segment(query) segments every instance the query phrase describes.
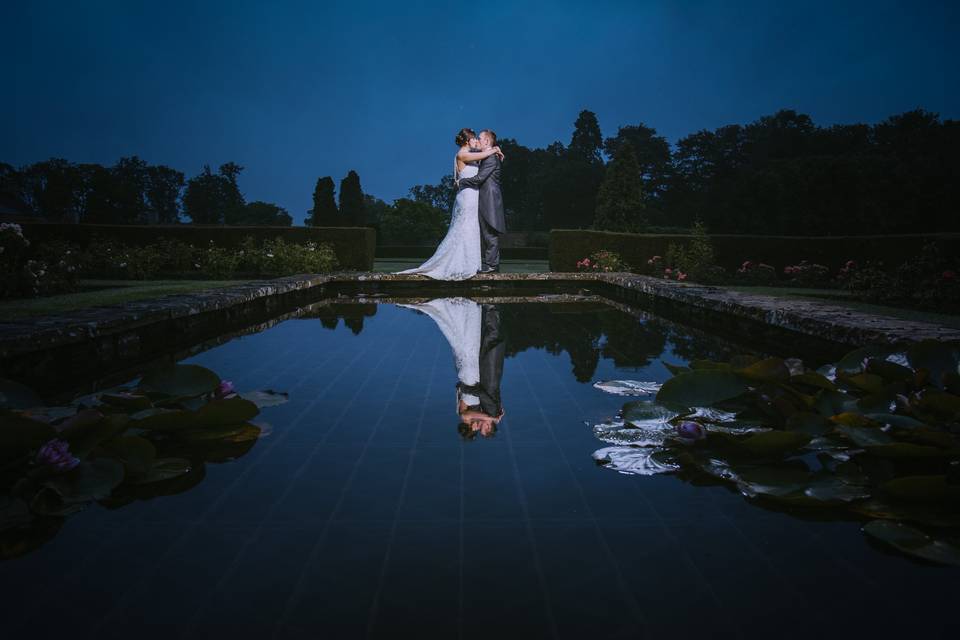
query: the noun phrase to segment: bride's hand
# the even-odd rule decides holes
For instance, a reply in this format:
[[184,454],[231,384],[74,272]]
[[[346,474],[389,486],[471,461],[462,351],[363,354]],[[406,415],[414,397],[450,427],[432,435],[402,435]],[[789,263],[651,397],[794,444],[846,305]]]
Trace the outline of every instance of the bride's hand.
[[492,147],[492,149],[496,155],[498,155],[501,161],[502,161],[506,158],[505,157],[500,147],[498,146],[494,146],[496,147]]

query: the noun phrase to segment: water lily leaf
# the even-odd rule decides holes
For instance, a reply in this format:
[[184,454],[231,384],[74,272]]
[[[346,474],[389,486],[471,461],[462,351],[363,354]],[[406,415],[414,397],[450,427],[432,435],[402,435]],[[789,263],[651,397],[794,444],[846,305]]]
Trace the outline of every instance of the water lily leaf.
[[960,514],[952,510],[945,510],[938,504],[934,504],[918,502],[892,502],[874,497],[866,501],[851,505],[851,510],[857,514],[871,518],[904,521],[936,527],[960,527]]
[[924,412],[930,413],[947,420],[960,420],[960,397],[949,393],[927,388],[915,402],[916,408]]
[[730,370],[731,367],[729,363],[723,363],[707,360],[692,360],[689,365],[691,370]]
[[911,367],[915,369],[925,369],[930,373],[930,382],[943,389],[945,374],[952,373],[956,374],[960,369],[960,343],[952,342],[945,342],[934,340],[925,340],[910,346],[907,350],[907,358]]
[[185,429],[191,426],[195,413],[190,411],[153,408],[136,413],[131,416],[130,426],[138,429],[164,432]]
[[762,381],[785,381],[790,379],[790,371],[782,359],[778,358],[769,358],[755,363],[747,367],[737,370],[740,374],[751,380]]
[[872,394],[878,394],[883,392],[884,386],[883,378],[877,375],[866,373],[861,373],[837,378],[839,380],[852,385],[857,388]]
[[811,441],[811,437],[804,433],[789,431],[770,431],[750,435],[739,443],[741,447],[754,455],[762,457],[773,457],[782,456],[801,448]]
[[943,458],[960,457],[960,451],[956,450],[946,450],[935,447],[901,442],[895,442],[889,444],[874,446],[870,446],[865,448],[867,452],[878,457],[894,459],[923,458]]
[[127,393],[105,393],[100,395],[100,399],[103,403],[122,408],[129,411],[135,412],[150,408],[152,405],[151,399],[144,395],[140,395]]
[[35,392],[26,386],[11,380],[0,378],[0,409],[27,409],[42,405],[42,401]]
[[877,375],[887,382],[904,381],[908,381],[914,379],[914,370],[894,362],[888,360],[876,358],[872,358],[867,361],[866,373]]
[[679,464],[673,461],[669,453],[661,449],[626,447],[607,447],[594,452],[593,459],[599,464],[624,474],[647,476],[674,472],[680,468]]
[[73,418],[64,423],[66,426],[61,433],[61,437],[69,443],[71,453],[81,459],[85,458],[100,444],[123,433],[126,429],[130,419],[124,414],[113,414],[105,416],[95,409],[87,409],[81,411]]
[[675,376],[663,384],[656,397],[657,402],[693,407],[702,406],[709,406],[715,403],[735,397],[744,393],[749,390],[748,384],[742,377],[731,371],[713,370],[695,370]]
[[164,481],[179,477],[190,473],[193,467],[189,460],[182,458],[162,458],[154,461],[144,475],[136,479],[136,484],[145,484]]
[[822,416],[816,413],[799,411],[793,414],[788,418],[785,425],[787,430],[803,433],[812,436],[816,436],[824,434],[833,428],[832,424]]
[[809,371],[790,377],[790,384],[795,383],[811,387],[829,390],[836,390],[836,385],[824,376],[815,372]]
[[290,395],[286,392],[280,392],[269,390],[252,391],[240,394],[240,397],[254,403],[258,408],[262,408],[279,405],[288,402]]
[[810,475],[808,471],[792,466],[764,466],[736,471],[736,483],[741,492],[748,497],[756,497],[760,495],[780,497],[799,494],[805,489],[810,479]]
[[843,504],[868,499],[871,494],[869,489],[865,482],[859,483],[851,482],[848,478],[838,477],[823,477],[812,484],[804,490],[805,497],[822,504]]
[[750,366],[760,361],[761,360],[757,356],[746,354],[741,354],[731,357],[729,364],[732,369],[742,369]]
[[125,471],[128,476],[142,476],[148,473],[153,465],[156,457],[156,448],[152,442],[140,436],[119,436],[106,443],[102,447],[107,454],[118,460],[124,465]]
[[954,372],[948,372],[943,376],[944,384],[944,389],[948,392],[960,396],[960,373]]
[[256,404],[239,396],[221,400],[212,400],[195,412],[192,419],[191,428],[198,427],[233,425],[244,423],[259,414],[259,410]]
[[915,429],[925,427],[925,423],[919,421],[909,416],[886,413],[867,413],[865,416],[880,425],[889,425],[899,429]]
[[845,412],[830,417],[829,420],[833,423],[839,425],[869,428],[879,428],[880,425],[863,415],[858,413],[850,412]]
[[840,413],[852,410],[856,408],[857,398],[845,393],[834,391],[823,390],[818,393],[815,399],[814,407],[818,413],[828,418]]
[[140,385],[143,389],[172,396],[195,396],[212,392],[220,383],[220,378],[216,373],[202,366],[177,364],[158,368],[146,372],[140,381]]
[[885,359],[896,352],[896,348],[887,346],[866,346],[868,347],[859,348],[846,354],[835,366],[838,372],[851,373],[858,373],[863,371],[865,361],[872,358],[881,359]]
[[0,461],[13,460],[27,454],[32,450],[39,448],[46,442],[57,437],[57,431],[47,423],[27,418],[13,412],[0,410]]
[[677,375],[691,370],[689,367],[672,364],[661,360],[661,362],[664,366],[673,375]]
[[885,445],[894,442],[893,438],[888,435],[879,429],[874,427],[863,427],[843,425],[839,425],[835,429],[844,435],[859,447],[866,447],[878,445]]
[[109,496],[112,490],[124,480],[124,468],[121,463],[109,458],[99,458],[95,460],[83,462],[70,472],[58,476],[54,476],[44,481],[42,485],[49,488],[57,493],[62,501],[67,504],[73,504],[98,500]]
[[593,387],[602,391],[616,395],[627,396],[636,396],[651,395],[656,394],[659,390],[662,384],[655,382],[647,382],[628,380],[611,380],[609,381],[599,381],[593,384]]
[[257,440],[262,434],[262,430],[257,425],[247,424],[234,424],[194,428],[180,431],[176,434],[179,439],[189,442],[202,442],[219,441],[233,443],[241,443]]
[[891,546],[908,555],[940,564],[955,566],[960,566],[960,547],[944,541],[932,538],[919,530],[904,524],[885,520],[875,520],[868,523],[863,527],[863,531],[871,537]]
[[611,421],[595,425],[592,432],[596,438],[604,442],[621,445],[630,445],[643,447],[662,446],[666,440],[674,431],[669,423],[664,422],[638,427],[619,421]]
[[665,426],[670,420],[679,415],[680,413],[653,401],[632,401],[624,404],[621,410],[621,414],[624,421],[635,427],[650,426]]
[[948,503],[955,507],[960,507],[960,485],[948,484],[946,475],[930,475],[926,476],[909,476],[892,479],[882,484],[881,488],[893,499],[910,502],[933,503]]

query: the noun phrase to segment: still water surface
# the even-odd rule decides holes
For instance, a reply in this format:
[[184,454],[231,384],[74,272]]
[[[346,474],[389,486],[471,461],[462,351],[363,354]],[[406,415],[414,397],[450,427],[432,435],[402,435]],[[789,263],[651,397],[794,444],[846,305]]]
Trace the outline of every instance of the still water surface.
[[[596,464],[592,453],[609,445],[596,440],[591,427],[615,415],[625,399],[593,388],[596,380],[664,381],[670,376],[660,360],[678,364],[701,358],[724,359],[745,349],[652,317],[637,318],[602,304],[523,304],[477,307],[473,315],[439,314],[391,304],[338,305],[223,344],[186,361],[209,367],[242,390],[269,388],[290,393],[290,402],[262,410],[271,431],[240,457],[207,465],[203,479],[187,491],[108,509],[97,505],[71,517],[54,537],[31,554],[0,564],[6,638],[221,637],[342,638],[393,636],[432,638],[735,637],[875,636],[937,637],[948,632],[958,573],[952,569],[924,565],[874,547],[859,531],[860,522],[766,510],[722,486],[695,486],[670,475],[630,476]],[[470,404],[478,414],[503,414],[498,422],[463,423],[459,414]],[[480,375],[483,385],[464,385],[464,376]],[[465,364],[475,344],[485,353]]]

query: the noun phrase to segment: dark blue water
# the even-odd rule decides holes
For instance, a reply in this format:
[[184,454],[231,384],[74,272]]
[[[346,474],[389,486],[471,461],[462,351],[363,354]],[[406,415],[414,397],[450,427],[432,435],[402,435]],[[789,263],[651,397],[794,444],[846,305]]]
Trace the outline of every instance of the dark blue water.
[[691,358],[728,356],[739,348],[655,319],[640,319],[601,306],[500,305],[506,351],[500,383],[504,415],[493,437],[463,437],[456,409],[456,372],[449,345],[430,317],[387,304],[344,307],[236,339],[188,360],[209,367],[242,390],[272,388],[290,393],[289,403],[264,409],[260,419],[273,429],[238,459],[207,465],[203,480],[184,492],[109,509],[97,505],[67,519],[57,534],[32,553],[0,564],[5,638],[175,638],[232,637],[325,638],[398,637],[443,638],[832,637],[845,633],[868,636],[938,637],[949,633],[957,570],[924,565],[874,547],[859,531],[860,522],[765,510],[723,486],[693,486],[674,476],[631,477],[597,465],[590,454],[606,445],[595,439],[590,426],[615,414],[625,399],[593,389],[596,379],[664,380],[669,376],[659,359],[682,364]]

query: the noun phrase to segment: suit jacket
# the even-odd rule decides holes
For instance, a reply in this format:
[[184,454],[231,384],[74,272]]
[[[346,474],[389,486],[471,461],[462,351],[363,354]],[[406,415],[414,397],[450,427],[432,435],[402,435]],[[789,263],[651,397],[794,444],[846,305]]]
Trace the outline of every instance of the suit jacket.
[[500,233],[506,233],[506,226],[501,187],[501,162],[498,155],[494,154],[482,160],[477,175],[473,177],[459,179],[459,185],[461,189],[466,187],[479,188],[479,216]]
[[505,354],[505,341],[500,332],[500,320],[499,313],[494,305],[483,305],[480,356],[480,378],[478,384],[469,386],[460,385],[462,390],[476,395],[479,399],[481,411],[492,417],[498,417],[502,409],[500,386],[503,370],[503,365]]

